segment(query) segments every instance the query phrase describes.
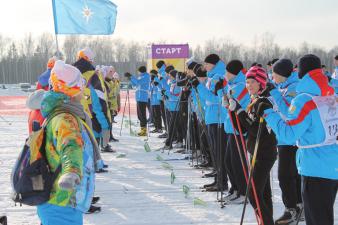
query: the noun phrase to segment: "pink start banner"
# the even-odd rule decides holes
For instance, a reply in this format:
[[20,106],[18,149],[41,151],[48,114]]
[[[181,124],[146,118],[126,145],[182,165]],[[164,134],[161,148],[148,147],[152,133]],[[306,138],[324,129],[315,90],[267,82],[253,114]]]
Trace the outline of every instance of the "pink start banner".
[[189,46],[188,44],[184,44],[170,45],[162,44],[164,45],[152,45],[152,59],[163,59],[182,58],[189,58]]

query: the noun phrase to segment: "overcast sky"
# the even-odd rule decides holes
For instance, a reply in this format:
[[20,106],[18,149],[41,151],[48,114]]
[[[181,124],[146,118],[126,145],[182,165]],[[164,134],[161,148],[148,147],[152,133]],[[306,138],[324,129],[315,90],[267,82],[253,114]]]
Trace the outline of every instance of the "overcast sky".
[[[273,34],[277,43],[283,46],[296,46],[304,41],[328,48],[338,45],[338,0],[114,0],[113,2],[118,5],[118,18],[114,36],[132,40],[148,42],[155,42],[159,40],[166,40],[177,43],[203,44],[205,40],[213,38],[229,38],[238,43],[248,45],[252,44],[254,37],[266,32]],[[34,35],[46,32],[54,32],[51,0],[2,0],[0,15],[0,33],[13,38],[21,38],[26,34],[30,32]]]

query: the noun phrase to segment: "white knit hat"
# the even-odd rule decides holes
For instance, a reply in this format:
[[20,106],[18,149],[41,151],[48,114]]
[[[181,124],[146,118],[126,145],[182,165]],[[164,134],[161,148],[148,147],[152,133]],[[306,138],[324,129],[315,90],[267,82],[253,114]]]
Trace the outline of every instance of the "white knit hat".
[[49,82],[49,83],[54,91],[63,93],[70,96],[73,96],[83,89],[85,83],[84,79],[83,79],[80,71],[75,67],[71,65],[65,63],[64,61],[60,60],[56,61],[54,66],[51,72],[51,76]]
[[89,62],[93,62],[94,60],[95,55],[93,51],[89,48],[87,47],[79,51],[77,55],[78,59],[83,58],[86,60],[91,61]]

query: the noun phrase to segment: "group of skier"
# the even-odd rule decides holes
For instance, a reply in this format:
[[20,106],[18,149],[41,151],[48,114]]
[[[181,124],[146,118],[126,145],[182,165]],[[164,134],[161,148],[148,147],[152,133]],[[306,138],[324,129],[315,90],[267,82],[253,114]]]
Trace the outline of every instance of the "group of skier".
[[[337,100],[335,92],[338,88],[336,77],[338,73],[338,56],[334,58],[335,68],[333,74],[329,73],[316,55],[309,54],[301,57],[295,65],[290,59],[284,58],[270,60],[264,69],[262,64],[253,63],[247,71],[241,61],[236,59],[226,63],[216,54],[209,54],[202,63],[188,60],[185,71],[179,71],[161,59],[156,64],[156,68],[147,72],[145,65],[138,68],[139,76],[125,73],[125,77],[136,87],[137,112],[141,127],[140,136],[147,136],[148,123],[153,123],[155,127],[152,133],[162,133],[162,118],[166,132],[158,136],[166,139],[163,150],[177,149],[178,153],[192,153],[192,157],[202,158],[197,167],[212,167],[213,171],[203,177],[214,177],[214,183],[204,185],[205,191],[221,192],[220,201],[224,204],[245,204],[247,197],[256,213],[258,223],[266,225],[296,224],[305,219],[308,225],[334,224],[334,213],[333,209],[338,187],[338,149],[337,142],[338,128]],[[270,173],[278,158],[278,177],[285,209],[283,214],[274,221]],[[150,105],[150,115],[147,119],[147,105]]]

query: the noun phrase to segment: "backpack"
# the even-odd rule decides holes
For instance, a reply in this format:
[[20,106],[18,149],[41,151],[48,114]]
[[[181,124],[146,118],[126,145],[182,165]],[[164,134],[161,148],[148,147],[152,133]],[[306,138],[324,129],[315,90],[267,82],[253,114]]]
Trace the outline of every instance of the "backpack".
[[13,191],[12,198],[14,202],[31,206],[36,206],[49,201],[51,190],[57,177],[61,170],[61,165],[57,168],[55,172],[51,172],[46,156],[46,151],[45,147],[46,141],[46,128],[49,121],[57,115],[66,112],[64,111],[57,111],[48,116],[43,123],[40,129],[33,132],[26,140],[22,150],[12,170],[11,180]]

